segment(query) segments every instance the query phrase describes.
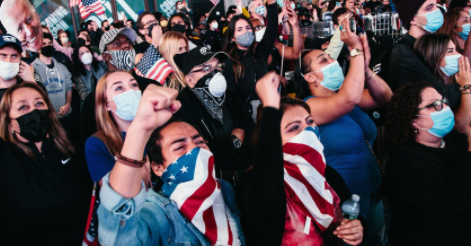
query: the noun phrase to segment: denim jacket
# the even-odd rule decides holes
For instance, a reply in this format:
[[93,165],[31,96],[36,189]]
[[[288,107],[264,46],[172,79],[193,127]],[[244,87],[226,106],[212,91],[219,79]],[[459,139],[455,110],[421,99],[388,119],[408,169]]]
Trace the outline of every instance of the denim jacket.
[[[140,245],[186,246],[199,245],[210,246],[210,244],[203,234],[186,218],[179,212],[178,207],[175,202],[151,189],[147,193],[144,183],[141,184],[141,192],[132,198],[126,199],[112,189],[109,184],[109,174],[104,177],[100,193],[101,204],[98,209],[99,223],[98,233],[99,237],[99,241],[101,245],[123,245],[127,246]],[[245,240],[241,228],[237,209],[235,203],[234,191],[231,185],[224,180],[219,180],[226,205],[229,210],[236,224],[241,245],[245,246]]]

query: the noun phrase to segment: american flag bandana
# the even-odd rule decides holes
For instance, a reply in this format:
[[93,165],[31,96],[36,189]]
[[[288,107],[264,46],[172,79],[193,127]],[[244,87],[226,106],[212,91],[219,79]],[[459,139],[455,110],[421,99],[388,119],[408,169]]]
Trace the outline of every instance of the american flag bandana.
[[334,196],[329,189],[330,187],[325,178],[325,174],[326,164],[323,152],[324,148],[319,139],[318,129],[313,127],[308,127],[283,146],[284,164],[284,180],[286,196],[291,198],[295,205],[300,210],[315,223],[322,232],[326,230],[334,219],[335,215],[334,204]]
[[105,15],[105,10],[100,1],[101,0],[70,0],[70,5],[71,7],[76,6],[78,5],[79,7],[81,18],[84,20],[88,18],[92,13],[94,13],[98,16],[103,15]]
[[230,226],[219,181],[215,179],[214,160],[212,152],[199,148],[195,148],[184,155],[167,167],[161,178],[164,183],[161,189],[161,193],[168,197],[176,203],[181,213],[207,238],[211,245],[233,245],[233,233]]
[[146,78],[154,80],[160,83],[160,84],[164,84],[165,79],[167,78],[169,74],[173,72],[173,70],[169,63],[163,58],[155,47],[151,44],[147,50],[142,58],[134,69],[137,75]]

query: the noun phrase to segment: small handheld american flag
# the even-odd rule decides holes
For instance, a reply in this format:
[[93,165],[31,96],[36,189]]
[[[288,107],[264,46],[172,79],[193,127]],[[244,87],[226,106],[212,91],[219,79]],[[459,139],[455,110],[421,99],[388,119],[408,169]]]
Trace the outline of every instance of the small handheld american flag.
[[218,4],[221,0],[210,0],[211,2],[214,6]]
[[151,44],[142,58],[134,69],[137,75],[146,78],[151,79],[157,81],[161,84],[163,84],[168,75],[173,72],[173,70],[169,63],[162,57],[156,48]]
[[92,13],[94,13],[98,16],[106,14],[105,13],[105,9],[102,5],[100,1],[101,0],[70,0],[70,5],[71,7],[75,6],[79,6],[80,14],[82,19],[84,20],[89,17]]
[[180,211],[207,239],[211,245],[233,245],[233,237],[238,236],[232,232],[225,209],[225,205],[219,181],[215,179],[214,160],[212,153],[204,149],[199,148],[195,148],[181,157],[166,168],[161,178],[164,183],[161,189],[162,193],[176,203]]

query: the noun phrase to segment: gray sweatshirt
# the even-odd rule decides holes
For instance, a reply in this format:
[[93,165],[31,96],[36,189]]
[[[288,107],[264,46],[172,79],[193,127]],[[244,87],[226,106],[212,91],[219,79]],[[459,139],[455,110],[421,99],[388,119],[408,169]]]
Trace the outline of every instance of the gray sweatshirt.
[[[52,57],[52,61],[54,65],[54,69],[51,69],[37,57],[32,64],[36,72],[40,77],[47,91],[50,100],[54,108],[57,113],[61,110],[59,109],[66,104],[67,100],[66,96],[67,92],[72,91],[73,84],[72,81],[72,76],[66,67],[58,62]],[[70,114],[73,108],[71,108],[66,116]],[[65,116],[58,115],[59,119],[60,118]]]

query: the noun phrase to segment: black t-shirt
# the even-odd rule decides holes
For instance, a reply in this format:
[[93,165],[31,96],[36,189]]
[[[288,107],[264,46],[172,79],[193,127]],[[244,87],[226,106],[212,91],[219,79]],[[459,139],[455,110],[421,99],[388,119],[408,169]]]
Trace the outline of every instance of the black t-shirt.
[[367,8],[368,8],[372,11],[374,11],[377,6],[382,5],[382,3],[378,1],[374,2],[372,1],[370,1],[366,3],[364,7]]
[[134,45],[134,47],[136,54],[142,54],[146,52],[150,45],[150,43],[149,43],[145,41],[139,44]]
[[25,143],[27,147],[33,151],[35,158],[29,158],[24,152],[13,145],[0,139],[0,245],[80,245],[84,234],[90,202],[92,187],[83,151],[75,145],[75,153],[71,155],[70,159],[57,149],[52,138],[47,138],[42,145],[42,153],[41,154],[33,143]]

